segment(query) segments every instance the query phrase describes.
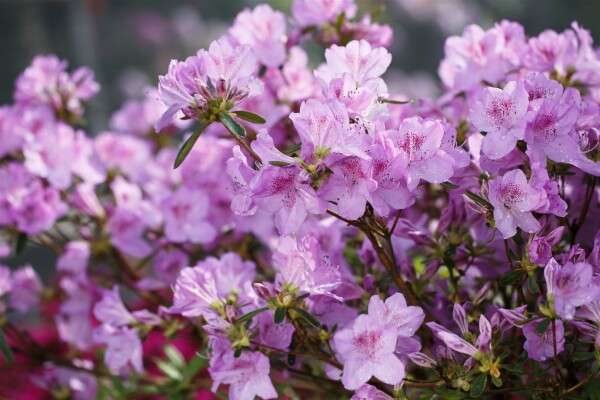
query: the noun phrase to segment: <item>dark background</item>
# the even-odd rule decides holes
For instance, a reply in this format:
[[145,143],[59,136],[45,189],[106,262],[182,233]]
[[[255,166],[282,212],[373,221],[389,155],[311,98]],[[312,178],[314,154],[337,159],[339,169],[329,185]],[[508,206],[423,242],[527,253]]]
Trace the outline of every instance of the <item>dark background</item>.
[[[90,114],[90,133],[94,134],[107,127],[108,116],[128,97],[141,96],[146,85],[156,85],[157,75],[166,72],[169,60],[173,58],[181,59],[196,52],[225,31],[237,13],[243,9],[264,2],[289,14],[291,0],[0,0],[0,104],[11,103],[14,79],[31,61],[34,55],[52,53],[68,60],[72,67],[86,65],[93,68],[102,87]],[[394,41],[391,50],[394,56],[393,66],[388,73],[391,88],[414,95],[431,96],[438,92],[437,66],[443,54],[443,42],[448,35],[460,34],[465,25],[475,22],[487,28],[504,18],[522,22],[528,35],[535,35],[545,29],[564,30],[575,19],[599,38],[600,0],[358,0],[360,8],[370,10],[386,7],[377,20],[390,24],[394,30]],[[319,50],[316,59],[323,56]]]

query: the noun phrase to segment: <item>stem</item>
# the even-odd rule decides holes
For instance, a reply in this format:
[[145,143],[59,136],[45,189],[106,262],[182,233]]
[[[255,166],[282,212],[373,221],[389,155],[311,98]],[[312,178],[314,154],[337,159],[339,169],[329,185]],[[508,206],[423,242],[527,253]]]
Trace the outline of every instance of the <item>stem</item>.
[[561,397],[577,390],[586,384],[590,381],[597,375],[600,370],[596,366],[596,371],[587,376],[581,381],[572,387],[563,391],[562,395]]
[[236,135],[232,133],[229,134],[237,141],[237,142],[241,147],[245,149],[248,153],[254,160],[260,164],[263,164],[262,160],[251,148],[243,139]]

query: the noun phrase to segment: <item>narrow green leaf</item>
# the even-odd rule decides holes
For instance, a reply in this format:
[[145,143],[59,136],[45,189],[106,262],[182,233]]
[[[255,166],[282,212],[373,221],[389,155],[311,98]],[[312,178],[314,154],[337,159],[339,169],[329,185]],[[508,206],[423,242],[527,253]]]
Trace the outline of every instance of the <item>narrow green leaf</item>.
[[19,255],[23,253],[27,244],[28,238],[27,234],[21,232],[18,235],[15,242],[15,254]]
[[294,311],[295,311],[307,322],[311,325],[317,328],[321,326],[320,322],[311,314],[305,310],[302,309],[298,307],[293,307]]
[[283,153],[288,155],[296,152],[301,149],[302,143],[297,143],[295,144],[284,150],[283,149]]
[[189,363],[184,371],[184,382],[191,382],[192,380],[197,374],[201,369],[207,365],[207,359],[203,358],[198,355],[194,355],[191,359]]
[[461,187],[448,181],[446,182],[441,183],[441,185],[447,188],[452,189],[456,189]]
[[502,386],[502,382],[501,378],[493,376],[492,377],[492,382],[496,387],[500,387]]
[[181,353],[180,353],[178,349],[171,345],[165,345],[164,350],[165,354],[171,363],[172,364],[177,367],[184,367],[185,365],[185,360]]
[[236,324],[251,320],[253,317],[259,314],[268,310],[268,307],[264,307],[259,309],[250,312],[246,314],[235,320]]
[[503,286],[508,286],[512,284],[518,280],[521,276],[521,271],[519,270],[515,270],[503,276],[500,280],[500,284]]
[[548,328],[550,324],[551,321],[548,319],[544,319],[536,325],[535,329],[534,329],[536,333],[541,334],[545,332]]
[[203,125],[195,131],[185,142],[181,147],[176,157],[174,164],[174,169],[177,169],[181,165],[192,149],[198,139],[204,130],[208,125]]
[[414,102],[413,100],[409,100],[405,101],[395,100],[383,98],[379,98],[378,101],[382,103],[395,104],[400,105],[412,103]]
[[269,161],[269,164],[274,165],[272,166],[285,167],[291,165],[290,163],[279,161]]
[[283,307],[279,307],[275,310],[274,317],[274,321],[276,324],[280,324],[281,323],[284,321],[287,309],[286,308],[286,307],[281,306]]
[[573,359],[576,361],[586,361],[591,360],[595,358],[595,356],[594,352],[579,352],[574,354]]
[[183,376],[181,372],[174,366],[168,363],[163,360],[156,360],[156,364],[159,369],[168,377],[174,380],[175,380],[179,381],[183,379]]
[[4,334],[0,329],[0,351],[2,354],[4,359],[7,363],[12,364],[14,361],[14,359],[12,351],[9,346],[4,336]]
[[532,274],[528,279],[528,288],[529,292],[533,294],[537,294],[538,292],[538,286],[534,276]]
[[240,137],[245,137],[246,133],[245,129],[236,121],[233,118],[230,114],[224,113],[222,112],[218,114],[220,122],[226,127],[228,131]]
[[471,397],[476,398],[480,397],[483,393],[485,389],[487,382],[487,374],[480,374],[471,384],[471,389],[470,391]]
[[266,120],[261,116],[252,112],[243,110],[236,110],[234,112],[237,117],[246,121],[257,124],[262,124],[266,123]]
[[491,203],[490,203],[486,200],[480,196],[472,192],[473,191],[466,190],[465,193],[470,199],[478,203],[487,207],[491,210],[494,208]]

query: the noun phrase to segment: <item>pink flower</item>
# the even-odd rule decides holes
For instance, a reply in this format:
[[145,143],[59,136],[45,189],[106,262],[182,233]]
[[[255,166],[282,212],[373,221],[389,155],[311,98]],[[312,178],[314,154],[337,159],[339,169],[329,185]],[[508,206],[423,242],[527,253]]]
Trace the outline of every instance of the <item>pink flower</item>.
[[302,150],[301,155],[303,159],[309,160],[314,156],[318,158],[323,158],[332,152],[350,156],[354,155],[363,158],[368,158],[365,152],[368,141],[365,135],[360,131],[350,126],[348,113],[344,105],[336,100],[329,100],[325,104],[313,98],[301,104],[299,113],[291,113],[290,117],[302,141]]
[[278,167],[267,165],[261,169],[253,184],[252,198],[260,209],[275,214],[275,223],[280,234],[287,235],[294,233],[298,230],[306,218],[309,212],[313,214],[321,214],[325,212],[326,208],[324,203],[316,194],[314,190],[303,177],[303,173],[300,168],[294,165],[286,167]]
[[199,190],[191,189],[185,186],[181,186],[162,202],[163,212],[165,223],[165,235],[170,241],[178,243],[186,242],[207,244],[213,241],[216,237],[218,233],[211,223],[206,221],[209,213],[209,209],[210,205],[208,196],[203,192]]
[[9,302],[11,307],[22,313],[24,313],[39,302],[43,287],[42,282],[36,272],[29,264],[12,273],[10,286],[11,290],[9,296]]
[[549,262],[552,256],[552,247],[560,242],[565,228],[564,226],[560,226],[545,236],[535,236],[531,242],[529,249],[529,255],[531,262],[544,266]]
[[239,13],[236,18],[233,25],[229,30],[229,34],[237,43],[250,46],[255,51],[258,61],[262,64],[268,67],[276,67],[280,65],[284,62],[286,54],[285,43],[287,39],[285,35],[286,29],[285,16],[282,12],[274,11],[268,4],[260,4],[252,10],[246,9]]
[[300,238],[294,238],[288,237],[280,238],[273,255],[273,264],[277,266],[284,284],[291,284],[299,290],[299,294],[309,293],[313,295],[328,295],[341,300],[343,300],[331,292],[342,283],[339,267],[332,264],[328,255],[322,252],[318,242],[314,237],[308,236]]
[[349,400],[393,400],[393,398],[385,393],[379,390],[373,386],[366,384],[364,384],[356,390],[354,394]]
[[292,3],[291,13],[294,20],[299,28],[316,25],[320,25],[326,22],[334,22],[341,13],[345,13],[347,18],[353,18],[356,12],[357,8],[353,0],[294,0]]
[[425,315],[423,311],[420,307],[412,306],[408,306],[404,297],[401,293],[397,293],[386,299],[385,304],[377,294],[371,297],[368,308],[368,314],[375,319],[382,325],[391,325],[396,327],[398,335],[404,337],[412,337],[424,321]]
[[406,179],[409,190],[414,190],[422,179],[432,183],[441,183],[448,180],[454,173],[455,160],[447,152],[441,149],[442,143],[444,136],[444,127],[439,121],[433,120],[423,120],[419,117],[412,117],[403,120],[397,132],[392,132],[391,136],[397,149],[405,154],[408,160],[408,165],[406,171]]
[[[340,46],[334,45],[325,51],[325,56],[327,63],[327,71],[331,76],[335,76],[347,73],[351,76],[356,86],[361,86],[365,85],[371,80],[379,78],[387,69],[391,62],[392,58],[391,54],[383,47],[372,48],[370,44],[364,40],[353,40],[345,46]],[[379,83],[385,85],[381,80]]]
[[259,352],[244,351],[239,357],[235,358],[232,350],[228,350],[219,357],[219,361],[215,363],[208,370],[213,380],[212,392],[216,392],[218,388],[221,384],[229,384],[229,398],[232,400],[251,400],[258,396],[264,399],[276,398],[278,395],[269,377],[270,365],[268,357]]
[[106,365],[112,373],[117,375],[126,373],[131,366],[137,373],[142,373],[144,369],[142,360],[143,354],[141,341],[135,329],[124,327],[114,327],[110,325],[102,325],[95,329],[93,338],[95,343],[106,344],[107,348],[103,358]]
[[356,390],[368,381],[373,376],[385,383],[394,385],[401,382],[406,377],[405,366],[394,353],[397,340],[397,327],[392,325],[383,325],[376,319],[368,315],[359,315],[350,327],[338,331],[335,335],[333,341],[334,347],[344,365],[342,380],[345,388],[349,390]]
[[103,292],[101,300],[95,304],[93,311],[95,316],[101,323],[113,326],[114,327],[119,327],[128,325],[134,321],[134,316],[127,310],[120,297],[118,285],[115,285],[111,291],[107,290],[103,290]]
[[548,289],[548,293],[553,293],[554,305],[557,314],[562,318],[566,320],[571,320],[575,315],[575,308],[590,303],[600,296],[600,279],[593,276],[593,269],[591,265],[585,262],[568,262],[562,267],[552,258],[545,268],[554,270],[552,274],[546,274]]
[[90,247],[88,242],[82,241],[75,241],[73,242],[69,242],[66,246],[66,251],[57,259],[57,270],[61,272],[70,274],[75,279],[81,282],[87,282],[87,277],[86,273],[90,255]]
[[489,182],[489,198],[490,202],[494,207],[494,218],[496,222],[496,226],[502,234],[505,239],[512,237],[517,233],[516,228],[519,227],[526,232],[531,233],[537,232],[540,228],[540,225],[531,212],[537,208],[541,201],[545,200],[545,193],[532,187],[527,181],[527,179],[521,170],[511,170],[501,177],[494,179]]
[[528,94],[522,82],[511,81],[502,89],[490,87],[484,89],[478,101],[474,103],[470,110],[471,120],[477,130],[486,132],[482,146],[483,153],[493,160],[502,158],[514,149],[518,140],[522,140],[524,136],[528,103]]

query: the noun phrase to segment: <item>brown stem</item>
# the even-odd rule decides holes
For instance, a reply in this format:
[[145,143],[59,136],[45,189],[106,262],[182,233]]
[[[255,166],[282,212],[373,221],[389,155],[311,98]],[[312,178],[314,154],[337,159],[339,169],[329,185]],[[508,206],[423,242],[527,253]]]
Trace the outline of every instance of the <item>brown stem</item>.
[[255,161],[261,164],[263,163],[261,158],[257,155],[245,141],[237,135],[230,133],[230,134],[237,142],[242,148],[244,148]]
[[600,369],[596,368],[598,369],[594,372],[593,372],[587,376],[581,381],[572,387],[563,391],[561,397],[565,395],[569,394],[577,390],[586,384],[594,378],[600,371]]

